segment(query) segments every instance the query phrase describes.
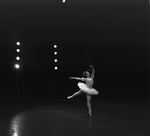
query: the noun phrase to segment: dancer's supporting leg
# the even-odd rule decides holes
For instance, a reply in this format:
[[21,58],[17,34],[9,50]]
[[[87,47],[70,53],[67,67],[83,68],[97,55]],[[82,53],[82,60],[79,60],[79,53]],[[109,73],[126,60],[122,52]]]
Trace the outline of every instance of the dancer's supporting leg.
[[89,110],[88,112],[91,118],[92,114],[91,103],[91,95],[90,94],[86,94],[87,100],[88,111]]
[[82,93],[82,90],[79,90],[79,91],[70,96],[66,97],[69,99]]

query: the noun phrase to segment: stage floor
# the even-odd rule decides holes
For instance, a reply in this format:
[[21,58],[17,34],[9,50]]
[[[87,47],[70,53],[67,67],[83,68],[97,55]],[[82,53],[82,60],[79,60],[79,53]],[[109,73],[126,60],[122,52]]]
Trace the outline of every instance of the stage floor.
[[148,127],[149,122],[148,107],[142,105],[112,102],[103,102],[93,101],[92,106],[93,114],[91,118],[89,117],[88,112],[86,105],[86,101],[77,100],[73,99],[71,100],[62,100],[46,103],[32,103],[10,104],[5,107],[1,104],[0,128],[0,135],[3,136],[149,136],[149,125]]

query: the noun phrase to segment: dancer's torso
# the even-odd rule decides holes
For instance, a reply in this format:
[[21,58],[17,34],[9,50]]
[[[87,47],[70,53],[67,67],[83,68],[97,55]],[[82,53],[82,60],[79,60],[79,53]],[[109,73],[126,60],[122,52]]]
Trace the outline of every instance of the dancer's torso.
[[93,78],[86,78],[86,85],[90,88],[92,88],[94,83]]

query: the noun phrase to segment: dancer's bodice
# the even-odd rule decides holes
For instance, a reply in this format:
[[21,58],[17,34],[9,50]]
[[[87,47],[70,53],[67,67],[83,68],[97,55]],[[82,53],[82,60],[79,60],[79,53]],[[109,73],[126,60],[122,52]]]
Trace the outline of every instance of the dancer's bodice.
[[93,78],[86,78],[86,85],[90,88],[92,88],[94,83],[94,82]]

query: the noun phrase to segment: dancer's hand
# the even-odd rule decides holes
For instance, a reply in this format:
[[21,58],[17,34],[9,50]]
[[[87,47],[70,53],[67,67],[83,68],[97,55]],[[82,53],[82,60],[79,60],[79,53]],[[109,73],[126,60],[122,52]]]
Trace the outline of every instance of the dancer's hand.
[[73,79],[73,77],[68,78],[71,79]]
[[90,65],[90,67],[93,67],[93,65]]

